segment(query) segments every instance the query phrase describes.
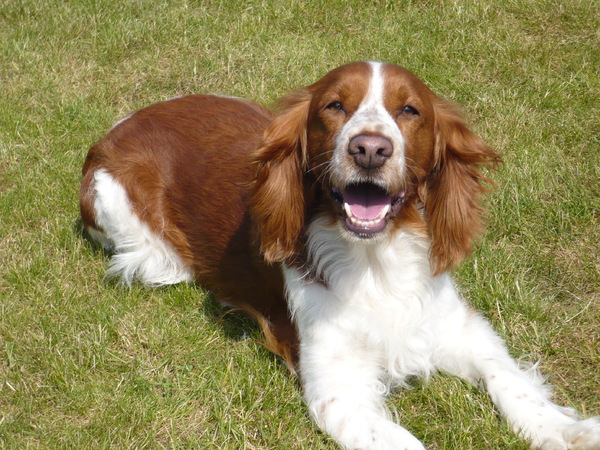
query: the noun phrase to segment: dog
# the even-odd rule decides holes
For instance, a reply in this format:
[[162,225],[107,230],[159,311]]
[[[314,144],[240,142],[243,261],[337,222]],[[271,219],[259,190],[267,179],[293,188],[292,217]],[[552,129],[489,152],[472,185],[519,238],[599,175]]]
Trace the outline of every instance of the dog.
[[152,286],[194,281],[211,290],[219,300],[253,315],[264,330],[266,345],[285,360],[300,376],[306,404],[314,421],[344,448],[377,449],[424,449],[423,444],[406,429],[392,421],[383,403],[391,388],[406,386],[412,377],[427,377],[439,369],[484,387],[512,428],[529,440],[536,449],[600,449],[600,421],[596,418],[581,420],[573,410],[555,405],[535,371],[521,369],[489,324],[459,297],[449,273],[468,254],[481,226],[479,200],[485,181],[479,166],[496,163],[500,157],[466,126],[455,105],[437,96],[409,71],[390,63],[358,62],[338,67],[313,84],[283,97],[277,114],[244,99],[206,95],[190,95],[151,105],[121,120],[89,152],[84,164],[80,196],[82,224],[89,235],[114,252],[107,272],[129,284],[136,281]]

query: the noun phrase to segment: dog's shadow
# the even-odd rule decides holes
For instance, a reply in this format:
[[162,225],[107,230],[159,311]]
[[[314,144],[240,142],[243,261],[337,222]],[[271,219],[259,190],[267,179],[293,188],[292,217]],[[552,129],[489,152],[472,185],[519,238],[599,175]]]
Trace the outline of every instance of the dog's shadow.
[[[199,309],[204,315],[219,326],[225,338],[236,342],[249,339],[258,344],[257,353],[262,358],[272,358],[272,354],[262,344],[262,332],[258,324],[242,311],[234,308],[227,307],[220,303],[210,291],[205,290],[199,285],[195,284],[198,290],[194,289],[194,293],[190,297],[190,302],[196,302]],[[96,241],[84,230],[81,218],[77,218],[73,223],[72,229],[74,234],[85,242],[91,252],[102,257],[107,264],[113,253]],[[179,288],[173,285],[161,287],[148,287],[144,289],[165,290]],[[104,278],[104,283],[117,285],[120,281],[108,278]],[[278,360],[280,364],[285,365],[282,361]]]

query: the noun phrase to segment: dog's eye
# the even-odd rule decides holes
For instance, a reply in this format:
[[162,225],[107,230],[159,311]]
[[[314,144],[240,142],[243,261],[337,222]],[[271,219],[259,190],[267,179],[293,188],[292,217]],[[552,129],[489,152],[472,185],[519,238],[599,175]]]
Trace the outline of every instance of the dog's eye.
[[342,103],[338,101],[336,101],[329,103],[326,107],[326,109],[328,109],[336,111],[343,111],[343,107]]
[[400,114],[402,115],[409,116],[417,116],[419,115],[419,111],[415,108],[409,105],[404,105],[406,106],[402,107]]

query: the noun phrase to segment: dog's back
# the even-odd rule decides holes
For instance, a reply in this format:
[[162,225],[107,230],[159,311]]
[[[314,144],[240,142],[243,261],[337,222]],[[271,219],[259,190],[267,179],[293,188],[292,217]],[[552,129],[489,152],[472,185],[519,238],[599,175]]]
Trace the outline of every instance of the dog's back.
[[283,284],[280,268],[266,264],[261,257],[248,210],[249,192],[254,174],[250,159],[271,119],[271,113],[257,104],[235,98],[204,95],[190,95],[155,104],[134,113],[116,124],[107,135],[91,148],[84,164],[80,195],[81,213],[84,227],[90,236],[114,252],[108,272],[130,285],[135,279],[149,285],[172,284],[183,281],[194,281],[211,290],[220,301],[244,310],[257,318],[267,333],[274,332],[278,337],[272,340],[272,350],[284,355],[289,350],[276,348],[278,341],[295,341],[283,296]]

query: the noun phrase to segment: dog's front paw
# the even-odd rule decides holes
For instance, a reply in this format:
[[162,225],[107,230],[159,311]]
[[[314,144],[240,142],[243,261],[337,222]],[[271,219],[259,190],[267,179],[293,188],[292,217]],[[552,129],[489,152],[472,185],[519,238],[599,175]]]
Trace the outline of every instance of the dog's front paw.
[[560,425],[555,427],[547,426],[540,426],[536,437],[533,441],[532,448],[543,450],[600,450],[600,418],[595,417],[584,420],[575,420],[570,423]]
[[386,420],[375,424],[371,423],[369,427],[365,425],[360,429],[348,430],[338,436],[340,442],[348,449],[373,450],[425,450],[423,444],[408,431],[402,427],[390,421]]
[[600,417],[594,417],[584,420],[578,421],[571,425],[566,427],[563,433],[568,449],[589,450],[600,450]]
[[423,444],[408,431],[387,418],[384,412],[367,406],[332,398],[326,400],[314,402],[311,406],[312,415],[318,425],[327,432],[345,449],[376,450],[425,450]]

